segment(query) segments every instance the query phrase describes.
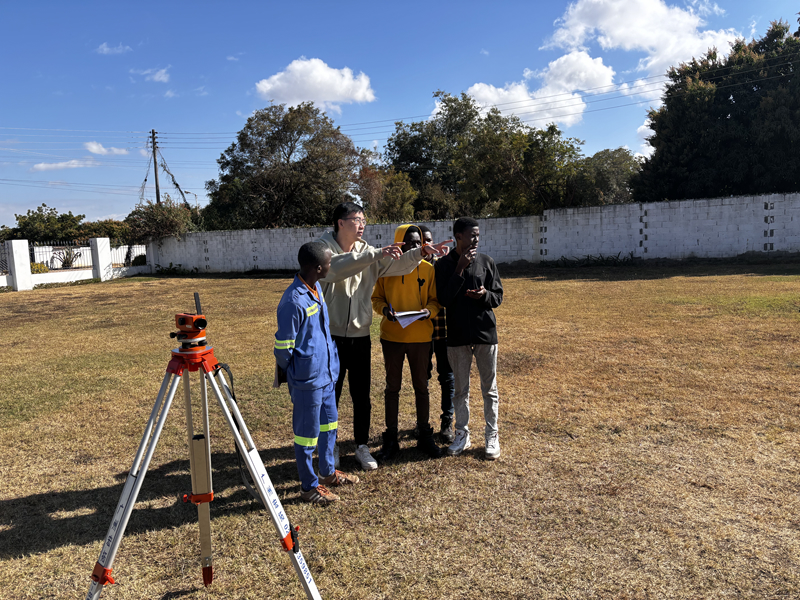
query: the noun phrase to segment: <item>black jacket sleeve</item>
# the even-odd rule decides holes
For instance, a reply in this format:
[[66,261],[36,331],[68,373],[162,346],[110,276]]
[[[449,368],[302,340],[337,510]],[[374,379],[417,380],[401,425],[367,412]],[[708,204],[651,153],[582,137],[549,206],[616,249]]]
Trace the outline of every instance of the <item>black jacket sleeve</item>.
[[502,302],[503,296],[503,288],[499,272],[492,258],[487,256],[486,273],[486,280],[484,286],[486,293],[483,300],[485,305],[489,308],[498,308]]

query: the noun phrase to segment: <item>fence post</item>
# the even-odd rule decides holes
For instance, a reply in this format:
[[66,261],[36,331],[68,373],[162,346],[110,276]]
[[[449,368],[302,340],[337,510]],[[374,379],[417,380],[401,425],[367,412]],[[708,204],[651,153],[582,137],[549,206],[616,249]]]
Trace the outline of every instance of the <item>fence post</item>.
[[33,283],[30,262],[30,258],[27,240],[7,240],[5,244],[10,275],[13,281],[13,287],[14,291],[33,290]]
[[154,241],[150,241],[146,243],[146,250],[147,264],[150,268],[151,273],[157,273],[157,265],[161,263],[158,240]]
[[102,281],[107,281],[113,278],[113,265],[109,238],[91,238],[90,241],[92,257],[93,273],[93,277]]

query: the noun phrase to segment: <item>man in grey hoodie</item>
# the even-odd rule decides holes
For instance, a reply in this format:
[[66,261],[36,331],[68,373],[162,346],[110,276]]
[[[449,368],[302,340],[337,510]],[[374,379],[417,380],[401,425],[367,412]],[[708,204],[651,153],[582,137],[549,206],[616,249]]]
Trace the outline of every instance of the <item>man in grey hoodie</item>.
[[[399,248],[402,244],[394,244],[381,248],[372,247],[362,239],[366,223],[362,207],[352,201],[337,205],[333,213],[334,232],[327,232],[319,239],[333,252],[329,274],[320,281],[330,317],[331,334],[337,346],[340,362],[340,373],[335,387],[337,408],[346,372],[353,405],[353,424],[356,447],[355,457],[364,470],[374,470],[378,466],[368,447],[371,415],[370,389],[371,385],[371,351],[370,328],[372,321],[371,294],[379,277],[404,275],[412,272],[426,255],[447,253],[447,241],[422,247],[403,254]],[[335,459],[338,463],[338,445],[335,450]]]

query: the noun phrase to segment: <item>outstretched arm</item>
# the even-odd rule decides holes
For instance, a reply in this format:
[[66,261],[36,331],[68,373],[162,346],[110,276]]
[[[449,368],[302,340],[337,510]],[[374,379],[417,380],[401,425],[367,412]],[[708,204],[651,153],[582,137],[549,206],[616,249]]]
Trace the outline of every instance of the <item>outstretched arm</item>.
[[361,272],[372,264],[382,260],[394,260],[403,255],[399,248],[402,244],[394,244],[381,248],[368,247],[365,251],[360,253],[350,252],[332,255],[330,269],[328,275],[319,281],[326,283],[336,283]]

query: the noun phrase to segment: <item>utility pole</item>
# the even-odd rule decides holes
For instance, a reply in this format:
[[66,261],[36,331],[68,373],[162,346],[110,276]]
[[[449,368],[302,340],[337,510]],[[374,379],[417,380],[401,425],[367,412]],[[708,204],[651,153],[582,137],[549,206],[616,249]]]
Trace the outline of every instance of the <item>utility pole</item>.
[[157,154],[157,150],[156,133],[154,129],[151,132],[151,141],[153,156],[154,164],[155,182],[156,200],[157,204],[160,204],[160,193],[158,175]]

